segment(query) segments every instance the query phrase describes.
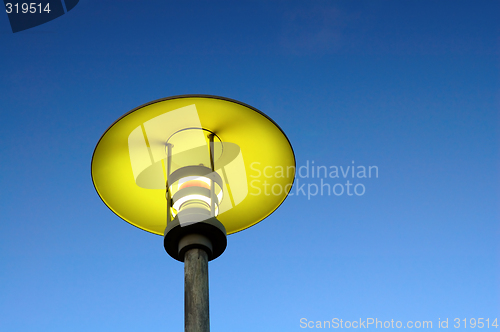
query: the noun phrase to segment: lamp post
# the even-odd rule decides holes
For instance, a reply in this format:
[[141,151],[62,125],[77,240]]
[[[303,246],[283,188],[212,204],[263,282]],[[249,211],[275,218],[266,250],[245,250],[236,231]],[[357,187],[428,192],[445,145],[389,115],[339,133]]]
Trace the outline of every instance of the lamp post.
[[208,262],[223,254],[227,244],[226,236],[256,224],[276,210],[290,192],[295,174],[295,157],[289,141],[277,124],[257,109],[237,101],[221,97],[204,95],[184,95],[157,100],[141,106],[124,115],[108,128],[99,141],[93,154],[91,170],[94,187],[105,204],[117,215],[134,226],[164,237],[164,248],[171,257],[184,263],[185,273],[185,332],[209,332]]

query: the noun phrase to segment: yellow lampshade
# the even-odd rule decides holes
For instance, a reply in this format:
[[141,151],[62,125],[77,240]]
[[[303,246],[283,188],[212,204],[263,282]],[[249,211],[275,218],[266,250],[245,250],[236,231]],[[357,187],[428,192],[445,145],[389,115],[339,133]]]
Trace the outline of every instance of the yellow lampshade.
[[[223,224],[228,234],[238,232],[259,222],[276,210],[286,197],[291,189],[295,174],[295,157],[289,141],[278,125],[263,113],[243,103],[221,97],[202,95],[184,95],[154,101],[136,108],[120,118],[103,134],[94,151],[91,168],[92,178],[96,191],[107,206],[120,217],[131,224],[152,233],[163,235],[168,219],[167,212],[175,216],[176,211],[172,205],[167,206],[167,200],[172,196],[176,207],[196,201],[210,209],[210,205],[216,206],[216,218]],[[192,192],[189,196],[178,198],[181,191]],[[195,173],[183,175],[184,169],[192,169]],[[204,169],[213,170],[215,174],[205,175]],[[212,197],[203,193],[213,191]]]

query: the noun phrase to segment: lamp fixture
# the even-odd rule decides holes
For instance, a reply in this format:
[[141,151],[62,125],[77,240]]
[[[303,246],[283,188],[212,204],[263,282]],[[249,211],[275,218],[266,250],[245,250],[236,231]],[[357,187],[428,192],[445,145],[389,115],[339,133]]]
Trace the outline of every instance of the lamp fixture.
[[[184,95],[161,99],[143,105],[124,115],[107,129],[97,144],[92,159],[91,170],[94,186],[101,199],[114,213],[129,223],[146,231],[163,236],[165,249],[169,255],[185,264],[185,303],[186,331],[209,331],[208,308],[208,262],[223,254],[227,244],[226,235],[238,232],[256,224],[268,216],[280,206],[291,189],[295,174],[295,157],[288,138],[277,124],[262,112],[246,104],[227,98],[205,95]],[[265,170],[279,170],[271,176]]]

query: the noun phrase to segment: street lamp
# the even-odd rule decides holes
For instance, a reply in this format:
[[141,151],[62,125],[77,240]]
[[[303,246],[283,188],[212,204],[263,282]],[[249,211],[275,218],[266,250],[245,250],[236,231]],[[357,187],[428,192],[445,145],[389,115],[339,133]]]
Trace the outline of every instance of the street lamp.
[[108,128],[99,141],[93,154],[91,172],[95,189],[105,204],[117,215],[132,225],[152,233],[164,236],[164,247],[168,254],[185,265],[185,332],[209,332],[208,281],[208,262],[223,254],[227,244],[226,235],[240,231],[258,223],[272,213],[284,200],[291,189],[295,174],[295,157],[291,146],[286,136],[276,123],[257,109],[237,101],[221,97],[204,95],[184,95],[157,100],[141,106],[124,115]]

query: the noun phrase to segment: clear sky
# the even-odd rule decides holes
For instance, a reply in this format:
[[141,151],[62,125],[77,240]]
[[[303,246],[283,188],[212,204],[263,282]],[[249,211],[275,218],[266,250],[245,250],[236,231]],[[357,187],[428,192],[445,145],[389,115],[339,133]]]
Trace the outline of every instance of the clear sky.
[[[212,331],[304,331],[308,322],[368,320],[412,322],[432,321],[436,331],[439,320],[448,319],[452,331],[455,318],[463,319],[482,318],[500,324],[499,130],[500,80],[500,1],[101,1],[83,0],[70,12],[48,23],[13,34],[6,14],[0,14],[0,314],[0,331],[183,331],[183,265],[165,254],[162,237],[139,230],[114,215],[102,202],[93,188],[89,166],[95,145],[108,126],[127,111],[152,100],[180,94],[214,94],[238,100],[262,110],[281,126],[295,150],[297,166],[378,166],[378,177],[297,178],[291,195],[269,218],[245,231],[229,236],[227,251],[210,265],[210,310]],[[363,184],[363,195],[306,195],[323,181],[331,185]]]

